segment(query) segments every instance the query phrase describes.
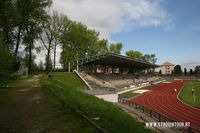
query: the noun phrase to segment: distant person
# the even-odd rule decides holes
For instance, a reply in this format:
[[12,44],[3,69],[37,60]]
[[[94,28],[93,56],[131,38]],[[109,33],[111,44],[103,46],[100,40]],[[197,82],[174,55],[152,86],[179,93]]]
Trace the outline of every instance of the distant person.
[[192,89],[192,95],[194,95],[194,89]]
[[51,73],[48,73],[48,78],[51,78],[52,77]]
[[175,93],[177,93],[177,89],[175,87],[174,92]]

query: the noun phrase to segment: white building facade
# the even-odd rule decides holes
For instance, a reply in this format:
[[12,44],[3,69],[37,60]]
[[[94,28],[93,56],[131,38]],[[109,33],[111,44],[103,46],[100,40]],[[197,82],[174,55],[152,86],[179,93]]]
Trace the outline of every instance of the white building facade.
[[161,74],[168,75],[172,74],[172,73],[174,70],[175,65],[167,61],[168,62],[163,63],[161,66]]

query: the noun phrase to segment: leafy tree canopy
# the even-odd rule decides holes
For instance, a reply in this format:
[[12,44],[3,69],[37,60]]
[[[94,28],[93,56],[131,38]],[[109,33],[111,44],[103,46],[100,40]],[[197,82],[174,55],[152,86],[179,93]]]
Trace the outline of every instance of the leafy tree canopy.
[[142,60],[142,55],[143,55],[140,51],[136,51],[130,50],[131,51],[127,51],[126,54],[127,56],[138,60]]
[[198,66],[195,66],[194,72],[196,73],[194,74],[200,74],[200,65],[196,65]]
[[174,68],[174,74],[180,75],[181,73],[182,75],[182,70],[180,65],[176,65]]
[[155,64],[157,60],[157,59],[155,54],[144,54],[146,55],[142,56],[142,60],[149,63]]
[[122,49],[123,45],[122,43],[118,43],[114,44],[115,43],[111,44],[110,43],[109,52],[117,54],[120,54]]
[[108,47],[108,41],[104,39],[102,40],[99,39],[99,33],[94,30],[88,29],[89,28],[85,25],[84,24],[75,22],[70,20],[66,17],[63,24],[59,34],[58,33],[59,40],[61,44],[62,50],[61,54],[60,63],[66,68],[68,64],[68,61],[78,59],[85,57],[94,55],[106,52],[108,51],[107,45]]
[[157,60],[157,59],[155,54],[147,54],[143,55],[143,53],[139,51],[135,51],[132,50],[128,51],[126,53],[127,56],[132,58],[135,59],[143,61],[150,63],[151,63],[155,64]]

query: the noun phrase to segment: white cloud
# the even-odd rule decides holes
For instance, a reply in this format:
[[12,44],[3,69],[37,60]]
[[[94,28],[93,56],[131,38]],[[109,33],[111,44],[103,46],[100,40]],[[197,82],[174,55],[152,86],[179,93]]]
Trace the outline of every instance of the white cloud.
[[118,26],[120,26],[120,22],[123,16],[119,5],[118,2],[114,2],[113,0],[108,1],[104,0],[58,0],[54,0],[54,2],[53,9],[54,9],[61,12],[66,15],[73,20],[82,22],[83,23],[89,26],[90,28],[95,29],[100,32],[101,36],[104,37],[108,37],[110,33],[115,33],[120,31],[121,27]]
[[155,1],[149,0],[141,0],[139,1],[135,0],[131,0],[133,1],[125,2],[123,5],[124,9],[128,12],[126,14],[129,21],[125,23],[127,23],[127,25],[131,25],[132,27],[132,28],[157,27],[162,27],[165,31],[173,28],[173,20],[171,15],[163,8],[162,4],[162,0],[153,0]]
[[[164,8],[162,4],[162,0],[54,0],[53,6],[52,8],[68,16],[70,19],[81,22],[85,24],[90,28],[94,29],[100,33],[100,38],[106,38],[110,40],[109,36],[112,34],[124,31],[129,31],[133,30],[137,28],[154,27],[161,27],[165,30],[169,30],[173,28],[173,20],[171,16]],[[37,61],[44,60],[45,52],[41,52],[39,58],[37,55]],[[57,64],[59,64],[59,57],[61,56],[57,56]],[[59,51],[57,54],[60,55]],[[60,49],[57,50],[60,51]]]
[[100,32],[101,37],[108,38],[109,40],[109,35],[113,33],[117,33],[126,30],[131,30],[136,28],[147,27],[159,27],[159,26],[163,27],[163,30],[168,30],[172,28],[173,19],[169,13],[163,8],[162,4],[162,0],[54,0],[53,9],[63,13],[73,20],[79,21]]

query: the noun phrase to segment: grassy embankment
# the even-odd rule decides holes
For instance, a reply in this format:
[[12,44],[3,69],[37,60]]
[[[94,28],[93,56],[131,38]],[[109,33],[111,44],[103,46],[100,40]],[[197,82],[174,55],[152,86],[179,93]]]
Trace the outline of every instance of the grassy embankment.
[[[190,105],[195,106],[200,106],[200,82],[196,81],[192,81],[194,82],[189,82],[185,83],[184,87],[183,88],[178,97],[184,102]],[[192,88],[194,89],[195,100],[194,102],[194,98],[192,94]]]
[[98,125],[102,127],[106,130],[111,133],[120,133],[124,132],[128,133],[137,132],[147,133],[148,132],[152,132],[151,130],[147,129],[144,128],[144,124],[138,122],[126,113],[121,109],[113,104],[99,99],[94,96],[85,93],[81,91],[85,86],[78,78],[77,76],[72,73],[55,73],[50,80],[47,77],[43,77],[41,81],[43,89],[50,92],[53,92],[56,96],[63,104],[66,107],[71,110],[79,110],[85,115],[90,118],[98,118],[100,119],[94,121],[98,124]]

